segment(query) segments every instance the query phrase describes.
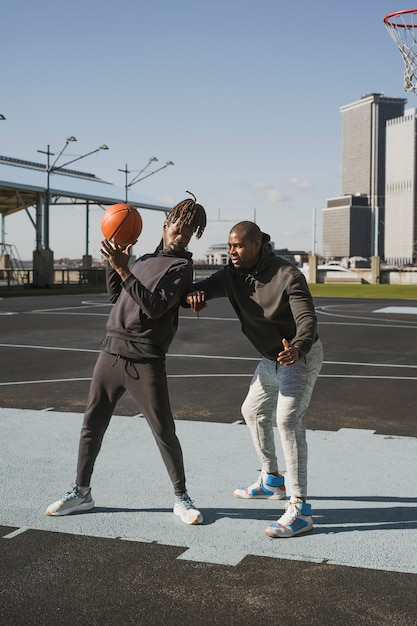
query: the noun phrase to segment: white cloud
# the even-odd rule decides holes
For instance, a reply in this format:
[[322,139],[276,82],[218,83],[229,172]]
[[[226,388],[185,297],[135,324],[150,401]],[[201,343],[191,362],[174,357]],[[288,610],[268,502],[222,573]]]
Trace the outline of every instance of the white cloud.
[[269,203],[278,203],[287,204],[292,200],[284,192],[277,188],[272,187],[263,182],[258,181],[253,183],[249,185],[253,188],[262,192],[262,198]]
[[304,180],[306,181],[301,181],[299,180],[295,177],[291,177],[288,179],[289,185],[290,183],[291,188],[300,191],[308,191],[313,190],[314,186],[310,181]]

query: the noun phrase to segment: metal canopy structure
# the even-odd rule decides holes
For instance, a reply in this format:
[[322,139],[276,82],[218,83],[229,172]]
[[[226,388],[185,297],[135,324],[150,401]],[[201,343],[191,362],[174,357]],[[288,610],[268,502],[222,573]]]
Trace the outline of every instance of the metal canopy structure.
[[[7,263],[5,256],[8,247],[5,241],[5,218],[19,211],[25,210],[36,232],[36,246],[33,259],[34,284],[38,286],[44,285],[48,286],[53,283],[53,254],[49,246],[49,211],[55,205],[70,205],[81,204],[86,206],[86,263],[88,255],[88,242],[89,206],[94,205],[105,206],[125,201],[125,190],[118,187],[91,174],[63,167],[49,170],[42,164],[4,156],[0,156],[0,212],[2,219],[0,245],[0,259],[5,267]],[[160,206],[146,203],[132,193],[129,197],[129,203],[135,207],[168,213],[171,207]],[[35,207],[35,216],[29,211],[31,207]]]
[[[27,209],[44,201],[46,190],[45,165],[4,156],[0,156],[0,213],[5,217],[18,211]],[[119,202],[124,202],[124,190],[89,173],[62,168],[51,172],[51,184],[50,188],[51,204],[87,204],[109,205]],[[168,212],[172,208],[144,203],[132,193],[129,198],[129,203],[139,208]]]

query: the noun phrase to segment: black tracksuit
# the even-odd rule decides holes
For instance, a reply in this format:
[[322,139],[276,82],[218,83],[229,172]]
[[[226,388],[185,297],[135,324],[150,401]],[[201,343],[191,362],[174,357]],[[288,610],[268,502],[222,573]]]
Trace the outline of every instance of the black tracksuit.
[[170,405],[165,365],[165,356],[177,330],[179,305],[192,289],[192,271],[191,254],[185,251],[179,257],[161,249],[161,244],[155,252],[139,258],[130,268],[131,274],[123,283],[116,271],[109,268],[107,272],[107,288],[113,307],[106,326],[106,336],[101,345],[101,351],[95,366],[80,437],[76,484],[80,486],[89,486],[94,464],[101,447],[103,438],[118,400],[127,390],[147,419],[174,487],[175,496],[186,492],[182,450],[175,432],[175,425]]

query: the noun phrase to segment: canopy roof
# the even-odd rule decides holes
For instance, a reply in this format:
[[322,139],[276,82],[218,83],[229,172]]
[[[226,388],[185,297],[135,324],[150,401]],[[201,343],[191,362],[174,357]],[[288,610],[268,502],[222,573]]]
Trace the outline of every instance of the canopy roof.
[[[12,214],[23,209],[36,205],[40,197],[44,197],[46,193],[46,170],[45,165],[4,156],[0,156],[0,213],[4,216]],[[49,177],[50,189],[50,204],[89,204],[109,205],[125,201],[125,190],[99,178],[92,174],[63,168],[50,171]],[[144,203],[135,193],[129,192],[129,204],[141,208],[167,212],[172,208]]]

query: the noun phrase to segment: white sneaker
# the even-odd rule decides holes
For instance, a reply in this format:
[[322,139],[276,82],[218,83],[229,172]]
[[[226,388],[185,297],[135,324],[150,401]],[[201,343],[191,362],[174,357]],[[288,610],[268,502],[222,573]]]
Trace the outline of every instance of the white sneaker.
[[179,516],[184,523],[191,524],[199,524],[203,522],[203,516],[201,512],[197,509],[195,507],[193,502],[187,493],[184,493],[176,499],[173,511],[175,515]]
[[49,505],[45,512],[46,516],[62,516],[78,512],[91,510],[95,504],[91,494],[91,488],[84,496],[78,491],[76,486],[74,486],[73,490],[67,493],[59,500]]
[[233,491],[233,495],[238,498],[251,499],[261,499],[282,500],[286,500],[286,491],[284,482],[284,478],[282,475],[276,476],[262,471],[260,476],[255,483],[246,488],[239,488]]
[[301,499],[293,498],[283,506],[287,510],[276,522],[272,524],[264,531],[267,536],[275,538],[284,537],[290,537],[313,530],[313,519],[311,515],[311,505],[304,502]]

